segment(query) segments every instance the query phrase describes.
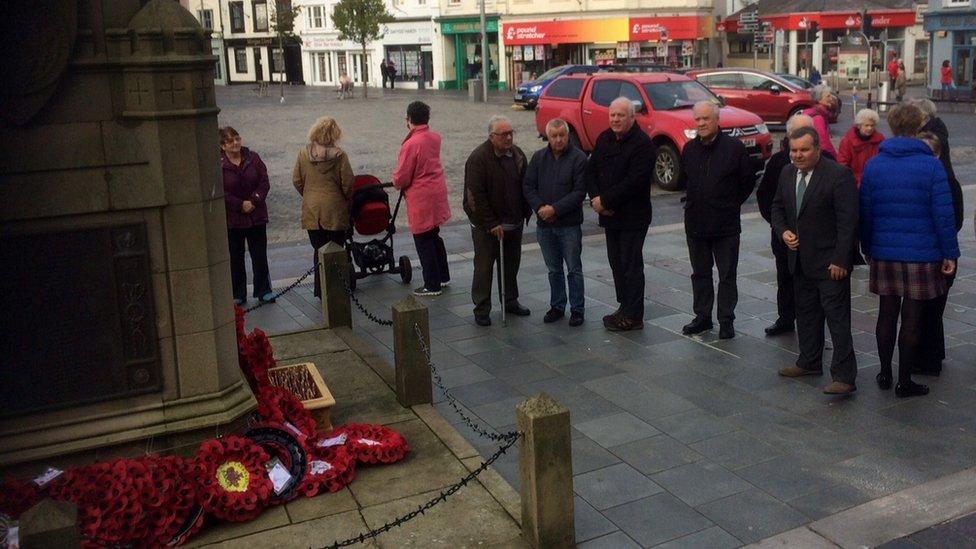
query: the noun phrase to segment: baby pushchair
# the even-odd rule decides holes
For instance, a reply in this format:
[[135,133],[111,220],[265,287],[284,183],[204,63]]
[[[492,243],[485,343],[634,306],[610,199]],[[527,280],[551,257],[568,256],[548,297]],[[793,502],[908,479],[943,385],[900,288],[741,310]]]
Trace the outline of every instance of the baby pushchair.
[[[349,288],[355,290],[357,280],[371,275],[384,273],[399,274],[403,283],[408,284],[412,278],[412,268],[408,256],[401,256],[395,261],[392,241],[395,230],[395,220],[404,194],[400,192],[396,204],[391,216],[389,205],[389,197],[385,189],[392,187],[392,183],[383,183],[373,175],[357,175],[353,184],[353,190],[350,228],[346,235],[346,246],[350,259]],[[362,236],[374,236],[385,233],[381,238],[374,238],[366,242],[358,242],[353,238],[356,233]]]

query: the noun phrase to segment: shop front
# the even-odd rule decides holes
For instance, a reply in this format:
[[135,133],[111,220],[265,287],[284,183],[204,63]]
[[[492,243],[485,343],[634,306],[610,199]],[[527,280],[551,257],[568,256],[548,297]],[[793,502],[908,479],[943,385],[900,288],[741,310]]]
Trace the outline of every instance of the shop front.
[[707,59],[707,40],[711,35],[711,17],[698,15],[629,18],[579,19],[560,21],[503,21],[502,33],[507,66],[513,86],[534,79],[549,69],[566,64],[590,64],[601,65],[624,64],[666,64],[676,67],[687,67]]
[[370,86],[379,86],[379,59],[375,59],[376,70],[369,72],[374,63],[373,51],[368,48],[365,57],[360,46],[350,41],[342,41],[330,36],[303,36],[303,63],[309,84],[317,86],[336,86],[341,75],[345,74],[351,77],[356,86],[361,85],[368,76]]
[[432,38],[434,28],[432,22],[428,19],[419,21],[398,21],[385,24],[382,29],[384,54],[384,58],[393,62],[397,70],[395,79],[397,87],[422,89],[431,85],[433,78]]
[[942,8],[938,11],[926,13],[924,25],[926,31],[931,32],[931,61],[928,78],[928,87],[933,90],[941,90],[941,67],[944,62],[948,60],[953,76],[952,95],[969,97],[976,92],[976,10],[970,8]]
[[[466,89],[468,79],[482,78],[482,59],[481,24],[478,18],[440,20],[440,32],[445,54],[444,59],[448,66],[444,67],[445,80],[438,80],[438,87],[442,89]],[[486,19],[486,30],[488,41],[488,79],[489,87],[497,89],[505,89],[505,82],[500,80],[498,21],[497,15]]]

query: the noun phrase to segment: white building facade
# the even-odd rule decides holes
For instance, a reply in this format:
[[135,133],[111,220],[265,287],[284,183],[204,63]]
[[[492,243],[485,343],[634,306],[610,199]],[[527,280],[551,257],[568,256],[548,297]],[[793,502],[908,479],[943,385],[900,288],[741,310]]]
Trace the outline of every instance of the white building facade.
[[223,31],[221,13],[221,0],[181,0],[181,4],[196,17],[202,28],[211,30],[211,46],[212,52],[217,58],[214,69],[214,84],[219,85],[226,85],[227,66],[223,40]]

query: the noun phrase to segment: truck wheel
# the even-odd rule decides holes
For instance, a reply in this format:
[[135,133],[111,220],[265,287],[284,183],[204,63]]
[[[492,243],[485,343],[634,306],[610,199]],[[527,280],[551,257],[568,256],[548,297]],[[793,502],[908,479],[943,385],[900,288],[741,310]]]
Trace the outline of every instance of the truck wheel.
[[681,161],[677,149],[670,143],[658,145],[657,154],[654,166],[654,182],[662,189],[668,191],[677,191],[681,189],[683,185],[682,178]]

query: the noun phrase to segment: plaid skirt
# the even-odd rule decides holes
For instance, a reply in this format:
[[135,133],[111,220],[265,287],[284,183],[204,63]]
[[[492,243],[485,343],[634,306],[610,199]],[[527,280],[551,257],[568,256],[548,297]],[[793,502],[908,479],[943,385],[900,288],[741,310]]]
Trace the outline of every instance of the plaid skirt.
[[941,262],[919,263],[876,260],[872,259],[870,263],[870,291],[880,296],[898,296],[910,299],[925,300],[936,298],[947,293],[948,287],[945,276],[941,272]]

